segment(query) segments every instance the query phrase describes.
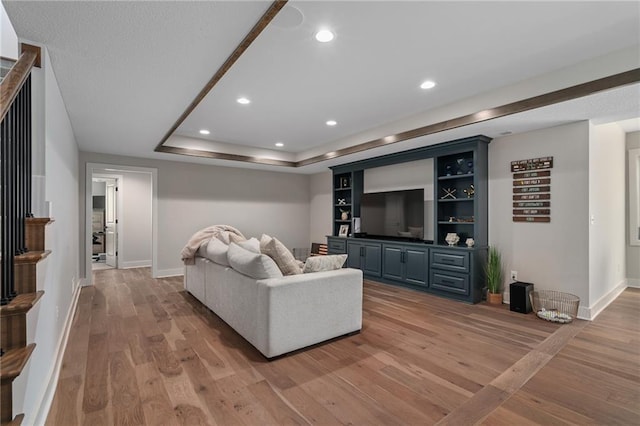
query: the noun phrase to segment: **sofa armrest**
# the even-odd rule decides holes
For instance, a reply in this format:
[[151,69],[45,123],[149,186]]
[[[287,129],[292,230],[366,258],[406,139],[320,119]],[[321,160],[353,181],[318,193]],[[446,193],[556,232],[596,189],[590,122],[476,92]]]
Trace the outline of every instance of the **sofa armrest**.
[[260,330],[257,335],[260,341],[258,346],[265,356],[272,357],[359,330],[362,326],[362,271],[348,268],[337,270],[295,275],[257,281],[258,290],[257,323]]

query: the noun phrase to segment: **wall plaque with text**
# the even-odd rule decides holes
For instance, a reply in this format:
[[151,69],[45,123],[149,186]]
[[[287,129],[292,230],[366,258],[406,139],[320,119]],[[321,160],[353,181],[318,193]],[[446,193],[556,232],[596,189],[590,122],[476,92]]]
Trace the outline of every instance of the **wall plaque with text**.
[[537,158],[525,160],[513,161],[511,163],[511,172],[517,172],[533,170],[544,169],[549,169],[553,167],[553,157],[540,157],[542,158]]
[[553,157],[541,157],[532,159],[513,161],[511,163],[511,171],[513,174],[513,208],[512,213],[514,222],[535,222],[546,223],[550,222],[551,174],[551,169],[553,166]]

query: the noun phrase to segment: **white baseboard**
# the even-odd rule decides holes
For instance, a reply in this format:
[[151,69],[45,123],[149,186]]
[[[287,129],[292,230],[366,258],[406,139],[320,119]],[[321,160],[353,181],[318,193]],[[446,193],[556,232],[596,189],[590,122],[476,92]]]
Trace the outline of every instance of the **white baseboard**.
[[48,384],[44,388],[42,394],[38,400],[40,403],[36,405],[38,409],[33,418],[29,419],[28,412],[23,424],[44,425],[46,421],[53,399],[57,385],[63,358],[77,306],[81,288],[87,283],[83,278],[74,283],[74,291],[72,297],[72,301],[64,323],[63,331],[58,342],[55,358],[55,362],[53,363],[46,382]]
[[627,281],[627,286],[629,287],[636,288],[640,288],[640,279],[630,278],[628,278]]
[[626,289],[628,285],[626,279],[619,283],[608,293],[602,296],[598,301],[594,303],[589,307],[584,306],[580,306],[578,312],[578,318],[592,321],[612,302]]
[[158,278],[169,277],[175,276],[184,275],[184,268],[182,267],[180,268],[175,268],[171,269],[159,270],[157,272],[157,276]]
[[152,263],[151,260],[144,260],[142,261],[136,261],[122,262],[122,265],[120,265],[121,270],[122,269],[128,269],[146,267],[151,267]]

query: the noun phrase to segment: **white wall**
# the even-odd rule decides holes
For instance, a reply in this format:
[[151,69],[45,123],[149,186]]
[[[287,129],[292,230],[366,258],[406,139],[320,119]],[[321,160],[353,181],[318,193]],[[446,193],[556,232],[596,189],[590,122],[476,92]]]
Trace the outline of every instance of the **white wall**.
[[74,136],[48,55],[43,50],[43,68],[33,70],[34,89],[44,91],[33,95],[44,101],[44,107],[37,119],[45,122],[33,122],[34,127],[44,126],[44,140],[35,139],[33,144],[45,146],[33,146],[37,150],[44,151],[46,166],[46,198],[51,204],[55,222],[47,226],[45,247],[53,252],[38,265],[38,289],[45,292],[43,298],[27,315],[27,341],[38,344],[23,373],[14,381],[14,413],[25,413],[23,424],[40,424],[45,420],[37,416],[46,415],[48,405],[42,401],[52,397],[55,386],[53,374],[67,322],[78,286],[78,185],[78,149]]
[[326,243],[326,236],[332,234],[332,171],[328,171],[316,174],[310,176],[309,188],[310,204],[310,229],[309,233],[311,242],[322,243]]
[[[640,287],[640,246],[633,246],[629,244],[629,237],[626,238],[626,274],[629,286]],[[626,148],[627,156],[629,150],[636,149],[640,149],[640,131],[626,134]],[[627,229],[626,234],[628,237],[629,233],[629,220],[628,215],[629,209],[627,203],[625,210],[627,214],[625,221]],[[629,182],[628,178],[625,178],[626,195],[630,193],[628,188]],[[629,174],[628,165],[628,159],[625,159],[626,171]]]
[[[236,227],[248,237],[255,236],[259,238],[263,232],[277,237],[289,248],[306,248],[310,247],[309,232],[309,176],[226,167],[198,165],[171,161],[161,161],[83,152],[80,156],[81,169],[85,169],[86,162],[158,168],[158,270],[160,275],[181,274],[183,269],[180,259],[180,251],[193,233],[205,227],[215,224],[228,224]],[[83,254],[85,240],[84,227],[82,224],[80,246]],[[81,180],[79,193],[84,194],[85,181]],[[81,220],[84,225],[84,211],[81,205]]]
[[[494,139],[489,145],[489,244],[499,249],[502,254],[506,276],[504,284],[508,284],[510,270],[518,271],[518,280],[534,283],[536,289],[549,289],[571,293],[580,297],[581,306],[589,306],[589,203],[588,196],[589,174],[589,122],[581,122]],[[554,156],[554,165],[551,171],[551,223],[516,223],[512,221],[512,175],[510,168],[510,161],[541,157]]]
[[433,185],[434,171],[434,165],[433,158],[426,159],[368,169],[364,170],[364,193],[380,192],[413,189],[424,189],[424,240],[434,240],[434,189]]
[[93,181],[92,184],[92,196],[105,196],[106,194],[106,183],[102,181]]
[[13,27],[4,8],[4,6],[0,1],[0,56],[17,60],[19,55],[18,46],[18,41],[17,36]]
[[625,133],[616,123],[591,127],[589,142],[589,213],[590,217],[589,238],[589,303],[591,318],[596,315],[626,287],[625,248],[625,177]]

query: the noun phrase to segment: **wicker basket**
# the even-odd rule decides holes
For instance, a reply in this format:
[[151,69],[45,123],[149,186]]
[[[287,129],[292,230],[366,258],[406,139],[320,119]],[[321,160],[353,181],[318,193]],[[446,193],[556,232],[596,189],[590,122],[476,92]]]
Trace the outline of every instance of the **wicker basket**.
[[553,322],[562,323],[570,323],[577,315],[580,298],[572,294],[549,290],[531,291],[530,296],[532,307],[537,316],[542,319]]

